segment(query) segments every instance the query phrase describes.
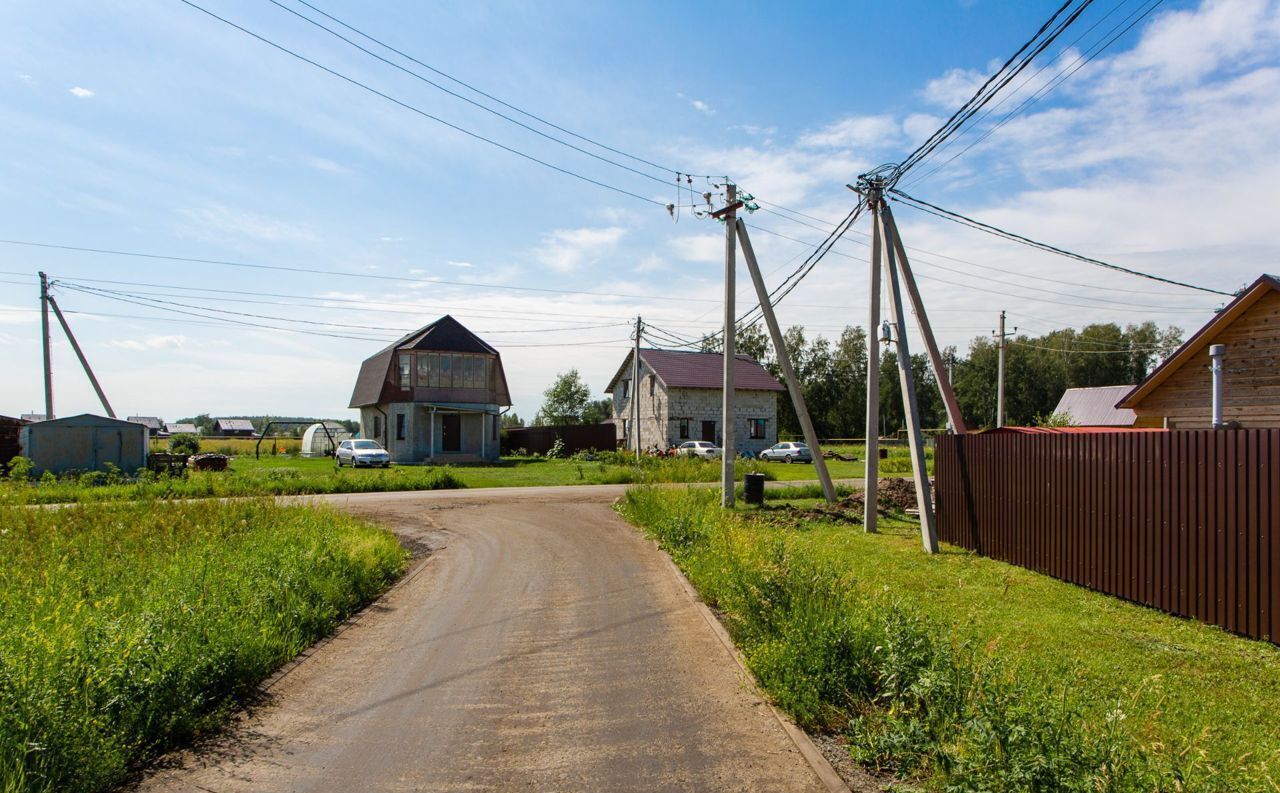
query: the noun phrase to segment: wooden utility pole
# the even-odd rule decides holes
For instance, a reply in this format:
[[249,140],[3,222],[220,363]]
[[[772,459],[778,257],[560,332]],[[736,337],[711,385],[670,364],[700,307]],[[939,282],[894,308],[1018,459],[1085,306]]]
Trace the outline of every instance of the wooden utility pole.
[[55,418],[53,403],[52,376],[51,369],[51,341],[50,337],[48,281],[45,272],[39,272],[42,331],[43,365],[45,400],[45,416],[47,421]]
[[769,295],[744,223],[740,218],[736,223],[737,236],[759,301],[760,307],[774,347],[775,353],[806,441],[812,454],[817,474],[826,500],[831,504],[837,500],[836,490],[828,472],[802,391],[771,304]]
[[47,304],[53,308],[55,315],[66,335],[100,401],[108,416],[112,418],[117,418],[85,355],[82,351],[55,299],[50,295],[46,299]]
[[640,428],[640,418],[641,414],[639,401],[640,353],[643,325],[641,316],[637,316],[635,326],[631,389],[629,411],[631,418],[631,439],[635,454],[638,459],[642,452]]
[[[996,427],[1004,427],[1006,413],[1005,408],[1005,365],[1007,337],[1014,334],[1006,333],[1006,312],[1002,310],[999,317],[998,333],[993,334],[998,336],[997,404]],[[1016,326],[1013,330],[1016,334]]]
[[[927,470],[924,449],[920,414],[909,348],[905,330],[906,324],[895,258],[895,245],[885,245],[885,275],[888,282],[887,293],[895,325],[894,332],[904,410],[907,425],[917,502],[921,525],[921,534],[924,550],[929,553],[937,553],[938,545],[931,491]],[[883,224],[885,219],[877,212],[877,220]]]
[[879,436],[880,432],[879,407],[880,342],[879,338],[881,285],[880,276],[882,245],[880,226],[873,214],[869,301],[869,313],[867,329],[867,351],[866,440],[864,479],[864,530],[869,533],[877,532]]
[[951,432],[961,434],[966,432],[965,423],[952,387],[948,367],[945,367],[913,275],[905,249],[887,201],[883,204],[882,213],[886,236],[890,238],[893,251],[896,255],[897,264],[922,336],[939,391],[946,410],[948,423]]
[[735,331],[736,249],[736,210],[738,205],[736,185],[726,182],[726,204],[722,211],[726,228],[725,247],[725,264],[723,350],[722,439],[722,507],[733,507],[735,502],[735,459],[736,455],[735,430],[736,416],[735,393],[736,346]]

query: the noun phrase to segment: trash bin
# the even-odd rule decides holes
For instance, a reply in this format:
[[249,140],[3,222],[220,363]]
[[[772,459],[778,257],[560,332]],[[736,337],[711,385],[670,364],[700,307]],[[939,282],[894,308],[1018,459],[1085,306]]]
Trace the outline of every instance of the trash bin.
[[758,506],[763,504],[764,498],[765,476],[760,473],[748,473],[744,475],[744,499],[746,503],[753,504]]
[[879,448],[878,453],[879,459],[883,460],[888,459],[889,455],[889,450],[886,448]]

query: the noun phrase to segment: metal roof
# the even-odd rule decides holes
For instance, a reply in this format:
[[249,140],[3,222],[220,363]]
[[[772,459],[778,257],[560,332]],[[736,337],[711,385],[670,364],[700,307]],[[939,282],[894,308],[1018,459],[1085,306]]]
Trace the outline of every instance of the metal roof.
[[189,434],[198,434],[198,427],[192,423],[167,423],[165,426],[166,431],[172,434],[186,433]]
[[255,431],[251,420],[245,419],[217,419],[215,425],[218,429],[240,431]]
[[[640,358],[668,388],[722,389],[724,373],[724,357],[722,353],[647,349],[640,349]],[[745,355],[737,355],[735,359],[735,390],[750,390],[783,391],[784,387],[760,363]],[[632,354],[630,352],[604,392],[612,393],[617,383],[630,369]]]
[[130,422],[144,425],[153,430],[162,430],[166,427],[159,417],[141,416],[130,416],[125,419]]
[[348,408],[356,408],[392,401],[390,375],[394,357],[398,351],[411,350],[487,354],[494,356],[496,369],[495,390],[500,404],[507,405],[510,399],[500,354],[450,315],[445,315],[434,322],[401,338],[364,361],[361,366]]
[[1066,390],[1053,412],[1070,416],[1073,425],[1081,427],[1121,427],[1132,426],[1136,419],[1136,413],[1131,409],[1115,407],[1116,403],[1134,388],[1130,385],[1120,385],[1088,388],[1071,388]]

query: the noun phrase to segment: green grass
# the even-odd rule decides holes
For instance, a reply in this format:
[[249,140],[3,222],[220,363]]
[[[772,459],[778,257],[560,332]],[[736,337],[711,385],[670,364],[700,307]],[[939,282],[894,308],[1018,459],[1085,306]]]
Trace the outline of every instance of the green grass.
[[923,788],[941,790],[1117,790],[1275,791],[1280,770],[1280,648],[1081,589],[1019,568],[946,546],[935,557],[921,553],[918,524],[901,517],[882,521],[881,535],[867,535],[856,526],[786,516],[783,510],[720,511],[713,491],[634,488],[621,511],[660,540],[723,619],[767,692],[806,727],[845,733],[858,760],[896,772]]
[[82,505],[55,510],[0,506],[0,791],[6,793],[103,791],[119,783],[131,768],[217,723],[253,686],[384,589],[403,569],[405,554],[392,535],[339,513],[314,508],[282,507],[261,500],[221,503]]

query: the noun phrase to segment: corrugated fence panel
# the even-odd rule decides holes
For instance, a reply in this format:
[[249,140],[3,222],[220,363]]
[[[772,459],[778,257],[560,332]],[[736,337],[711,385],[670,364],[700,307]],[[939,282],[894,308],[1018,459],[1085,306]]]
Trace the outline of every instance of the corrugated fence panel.
[[944,541],[1063,580],[1280,644],[1280,428],[1247,430],[1038,434],[991,434],[938,437],[936,452],[937,527]]

